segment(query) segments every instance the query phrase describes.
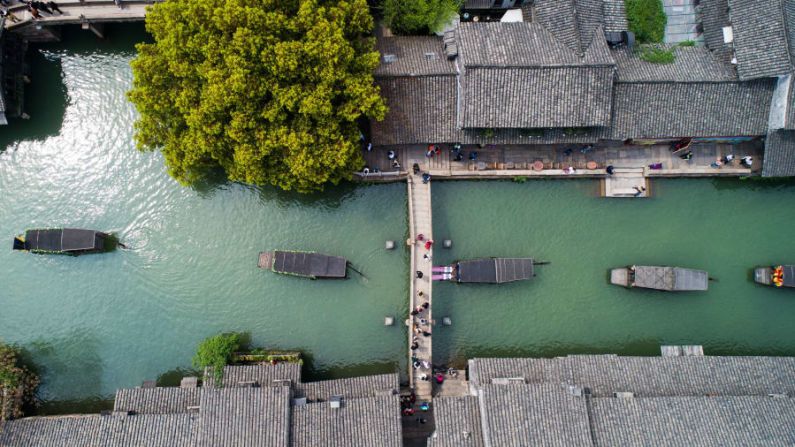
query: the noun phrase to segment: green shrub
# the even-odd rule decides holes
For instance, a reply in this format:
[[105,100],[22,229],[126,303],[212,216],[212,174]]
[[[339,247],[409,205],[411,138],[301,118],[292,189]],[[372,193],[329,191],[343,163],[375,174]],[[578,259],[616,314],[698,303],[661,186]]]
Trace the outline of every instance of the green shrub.
[[439,32],[460,12],[461,0],[383,0],[382,9],[383,7],[384,24],[397,34],[425,34]]
[[20,352],[16,347],[7,345],[0,342],[0,421],[12,418],[17,418],[23,415],[22,406],[35,404],[35,393],[39,383],[38,377],[32,372],[22,365],[19,358]]
[[683,47],[692,47],[696,46],[696,42],[693,40],[686,40],[679,43],[678,42],[678,46]]
[[664,32],[667,20],[661,0],[625,0],[626,12],[629,23],[630,30],[635,34],[636,40],[640,43],[662,43],[664,36]]
[[241,334],[237,333],[225,333],[209,337],[201,342],[193,359],[193,367],[200,369],[207,367],[212,367],[214,376],[216,381],[219,385],[223,374],[223,369],[231,360],[234,352],[240,349],[241,341]]
[[645,61],[657,64],[670,64],[675,62],[676,57],[673,48],[668,48],[653,46],[645,46],[640,48],[640,58]]

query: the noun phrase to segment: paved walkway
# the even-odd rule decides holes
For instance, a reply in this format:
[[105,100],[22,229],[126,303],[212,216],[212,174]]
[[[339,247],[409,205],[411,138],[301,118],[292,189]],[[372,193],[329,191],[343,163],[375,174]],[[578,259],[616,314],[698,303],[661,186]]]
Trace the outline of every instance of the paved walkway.
[[[425,241],[432,241],[432,225],[431,192],[430,183],[423,183],[419,176],[410,175],[407,180],[408,191],[410,229],[408,242],[411,248],[411,267],[410,308],[414,309],[428,302],[428,308],[414,316],[409,316],[408,347],[419,346],[415,349],[410,349],[409,369],[410,384],[417,396],[417,401],[430,401],[432,396],[433,365],[432,354],[432,336],[426,336],[421,332],[433,333],[432,306],[432,265],[433,247],[425,249]],[[418,368],[414,367],[415,363],[425,365]],[[418,278],[417,272],[422,272],[422,278]],[[421,234],[423,240],[418,242]]]
[[667,23],[665,28],[664,43],[677,43],[689,40],[698,41],[703,39],[698,31],[698,22],[695,11],[697,0],[663,0],[663,4],[667,19]]
[[[764,148],[762,141],[754,141],[734,145],[718,143],[694,143],[690,149],[693,153],[691,160],[685,160],[670,151],[670,145],[600,145],[593,149],[582,151],[584,145],[534,145],[506,146],[488,145],[481,148],[475,145],[463,146],[464,161],[453,161],[450,157],[451,145],[440,145],[441,153],[430,158],[425,157],[427,146],[416,145],[374,149],[363,154],[370,173],[366,176],[358,174],[367,180],[373,181],[402,179],[412,168],[412,163],[417,163],[422,170],[428,170],[433,176],[454,179],[482,178],[545,177],[576,178],[584,177],[605,178],[605,166],[612,165],[617,168],[643,168],[645,177],[667,177],[688,176],[701,177],[724,176],[747,176],[761,171]],[[711,163],[727,154],[734,154],[737,158],[733,164],[719,169],[710,167]],[[751,169],[740,166],[738,160],[744,155],[750,155],[755,159]],[[401,169],[393,169],[387,155],[389,150],[395,151]],[[662,169],[650,170],[648,165],[662,163]],[[471,162],[468,158],[472,152],[477,152],[477,160]],[[534,162],[540,162],[543,170],[533,170]],[[576,168],[572,174],[566,174],[568,167]],[[596,169],[588,169],[589,162],[595,163]]]
[[16,22],[10,19],[5,20],[5,28],[10,30],[27,26],[32,24],[51,25],[76,24],[87,22],[97,23],[102,22],[135,21],[144,20],[147,5],[151,5],[155,1],[122,1],[122,8],[117,7],[112,1],[90,0],[69,2],[56,2],[64,14],[57,13],[49,14],[40,10],[42,18],[38,20],[33,19],[25,4],[15,1],[9,9],[20,21]]

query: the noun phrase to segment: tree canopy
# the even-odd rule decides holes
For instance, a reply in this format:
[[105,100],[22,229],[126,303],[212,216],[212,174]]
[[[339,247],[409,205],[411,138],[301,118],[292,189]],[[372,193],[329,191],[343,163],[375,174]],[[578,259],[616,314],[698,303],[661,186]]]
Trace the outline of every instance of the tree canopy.
[[661,0],[625,0],[626,13],[630,29],[635,35],[638,43],[659,43],[663,42],[665,27],[667,22],[667,18]]
[[216,381],[220,381],[223,374],[223,369],[232,359],[233,354],[240,349],[241,341],[241,334],[235,333],[224,333],[209,337],[202,341],[199,345],[193,359],[193,367],[201,369],[208,367],[212,367]]
[[138,55],[132,62],[134,81],[129,96],[141,116],[135,124],[137,146],[143,150],[162,150],[169,173],[183,184],[191,184],[202,178],[205,173],[221,167],[230,180],[261,185],[269,184],[305,192],[321,189],[326,182],[335,184],[363,166],[357,121],[364,117],[383,119],[387,109],[372,76],[380,60],[370,33],[374,24],[365,0],[168,0],[151,6],[146,18],[146,27],[155,41],[137,45]]
[[384,24],[397,34],[426,34],[440,32],[459,12],[462,1],[458,0],[383,0],[383,6]]
[[0,342],[0,421],[22,416],[23,405],[35,404],[35,393],[39,383],[39,378],[20,363],[19,356],[19,350],[15,347]]

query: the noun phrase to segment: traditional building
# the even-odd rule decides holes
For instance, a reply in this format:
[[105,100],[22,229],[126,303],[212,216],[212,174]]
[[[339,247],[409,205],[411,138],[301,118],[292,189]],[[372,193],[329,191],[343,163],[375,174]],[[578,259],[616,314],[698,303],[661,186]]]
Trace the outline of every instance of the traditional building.
[[795,0],[764,0],[765,5],[746,0],[702,0],[700,11],[705,46],[674,47],[676,59],[671,65],[646,62],[633,48],[622,0],[538,0],[522,7],[524,23],[463,23],[443,36],[386,37],[378,40],[382,61],[374,76],[390,108],[385,121],[372,123],[372,143],[382,146],[439,143],[488,144],[556,144],[634,141],[649,142],[696,138],[705,141],[739,142],[767,136],[763,176],[795,176],[795,88],[791,88],[793,64],[790,54],[795,44]]
[[395,447],[402,446],[400,410],[397,374],[391,374],[307,383],[300,381],[300,364],[284,363],[273,366],[227,366],[224,371],[222,387],[217,386],[211,374],[205,374],[204,386],[196,387],[195,381],[187,381],[183,387],[121,389],[117,391],[113,411],[106,414],[25,418],[4,423],[0,427],[0,446],[161,446],[165,447],[188,446],[352,446],[365,445]]
[[612,445],[656,445],[660,446],[705,445],[788,445],[795,442],[795,358],[686,356],[664,357],[621,357],[614,355],[575,355],[550,359],[474,359],[469,361],[470,396],[435,399],[436,432],[429,441],[429,447],[456,446],[490,446],[559,445],[573,446]]

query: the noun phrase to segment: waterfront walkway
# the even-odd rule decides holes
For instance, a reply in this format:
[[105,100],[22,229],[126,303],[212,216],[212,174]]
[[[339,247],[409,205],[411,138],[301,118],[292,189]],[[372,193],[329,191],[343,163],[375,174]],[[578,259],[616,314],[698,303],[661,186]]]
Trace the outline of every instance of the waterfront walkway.
[[15,30],[34,25],[40,26],[42,25],[51,26],[71,24],[92,24],[108,22],[142,21],[145,17],[147,7],[156,1],[122,1],[122,9],[115,5],[112,1],[94,0],[82,0],[71,2],[56,2],[64,14],[55,13],[51,14],[40,11],[42,18],[37,20],[32,17],[25,4],[15,1],[8,10],[20,20],[16,22],[9,19],[5,20],[4,27],[9,30]]

